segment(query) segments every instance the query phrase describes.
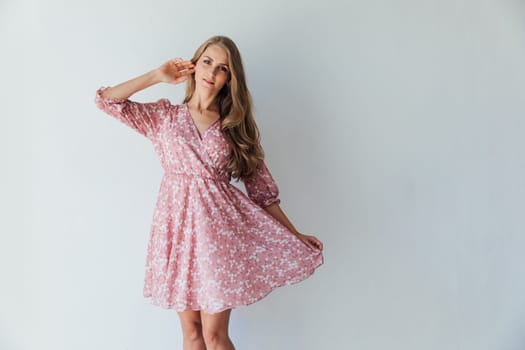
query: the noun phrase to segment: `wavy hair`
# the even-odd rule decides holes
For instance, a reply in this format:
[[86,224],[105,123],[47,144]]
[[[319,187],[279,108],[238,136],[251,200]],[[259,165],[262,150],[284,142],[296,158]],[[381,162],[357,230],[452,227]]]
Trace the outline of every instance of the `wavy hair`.
[[[260,143],[260,133],[253,115],[253,101],[247,86],[244,70],[240,53],[236,45],[229,37],[217,35],[208,39],[198,47],[191,59],[192,64],[196,63],[208,46],[217,45],[226,51],[231,74],[229,80],[218,93],[215,100],[221,120],[221,129],[230,147],[231,151],[224,169],[231,174],[232,178],[243,179],[254,175],[259,161],[264,159],[264,152]],[[186,92],[183,103],[188,102],[194,94],[196,85],[195,72],[186,79]]]

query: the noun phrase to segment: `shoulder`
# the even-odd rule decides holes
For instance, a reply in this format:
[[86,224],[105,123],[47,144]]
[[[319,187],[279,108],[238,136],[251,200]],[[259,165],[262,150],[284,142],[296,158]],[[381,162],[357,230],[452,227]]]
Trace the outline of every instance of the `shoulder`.
[[175,104],[170,103],[172,111],[176,112],[177,113],[181,112],[183,110],[184,106],[184,104],[182,103],[173,103]]
[[176,103],[172,103],[170,99],[166,98],[161,98],[159,99],[153,103],[157,108],[158,110],[169,113],[169,114],[173,114],[177,115],[182,110],[183,106],[183,104]]
[[162,106],[163,107],[172,109],[174,106],[168,98],[159,98],[155,103]]

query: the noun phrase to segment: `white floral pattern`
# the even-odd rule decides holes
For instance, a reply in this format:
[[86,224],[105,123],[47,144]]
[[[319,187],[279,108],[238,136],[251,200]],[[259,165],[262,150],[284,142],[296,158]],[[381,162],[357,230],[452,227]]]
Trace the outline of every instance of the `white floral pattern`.
[[310,248],[263,208],[273,203],[280,203],[278,187],[264,161],[259,164],[256,176],[243,181],[247,195],[230,183],[231,177],[221,166],[229,154],[229,146],[220,128],[220,119],[200,134],[196,127],[186,104],[173,104],[165,98],[149,103],[141,103],[127,99],[103,98],[100,94],[109,87],[102,86],[96,91],[95,104],[103,111],[119,120],[151,141],[165,171],[161,182],[151,227],[146,259],[143,295],[155,305],[168,309],[183,311],[189,309],[213,313],[256,302],[278,287],[299,282],[309,277],[325,261],[321,251]]

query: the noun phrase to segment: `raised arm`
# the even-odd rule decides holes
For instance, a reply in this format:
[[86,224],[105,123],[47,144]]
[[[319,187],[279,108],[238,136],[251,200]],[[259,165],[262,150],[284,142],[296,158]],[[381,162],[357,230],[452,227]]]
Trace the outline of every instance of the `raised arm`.
[[161,82],[161,77],[157,68],[146,73],[134,78],[127,81],[121,83],[112,87],[107,88],[100,96],[104,98],[121,99],[128,99],[132,95],[139,91]]
[[163,65],[137,77],[114,86],[104,91],[102,98],[128,99],[132,95],[137,92],[158,83],[163,82],[174,84],[177,84],[187,79],[189,75],[194,72],[194,65],[189,61],[184,61],[180,58],[174,58],[164,63]]
[[162,98],[155,102],[146,103],[142,103],[130,100],[129,97],[135,93],[159,82],[164,82],[176,84],[187,79],[188,75],[193,73],[193,64],[189,61],[183,61],[177,58],[169,61],[157,68],[137,77],[111,87],[104,86],[99,88],[96,92],[95,103],[99,109],[119,120],[141,134],[149,138],[154,137],[159,129],[159,126],[168,115],[172,106],[168,99]]

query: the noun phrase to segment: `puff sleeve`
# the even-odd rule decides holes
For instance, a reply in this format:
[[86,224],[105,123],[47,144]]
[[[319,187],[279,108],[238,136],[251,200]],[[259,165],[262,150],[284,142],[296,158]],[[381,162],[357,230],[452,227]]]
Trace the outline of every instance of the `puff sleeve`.
[[169,111],[171,104],[169,100],[165,98],[160,99],[156,102],[144,103],[135,102],[128,99],[116,98],[106,98],[102,97],[102,92],[110,87],[102,86],[96,92],[94,101],[97,107],[109,115],[114,117],[144,136],[150,138],[157,133],[160,124]]
[[262,208],[264,208],[274,203],[280,204],[279,193],[279,188],[267,166],[264,160],[260,160],[255,173],[249,178],[242,179],[245,186],[248,197],[255,203]]

